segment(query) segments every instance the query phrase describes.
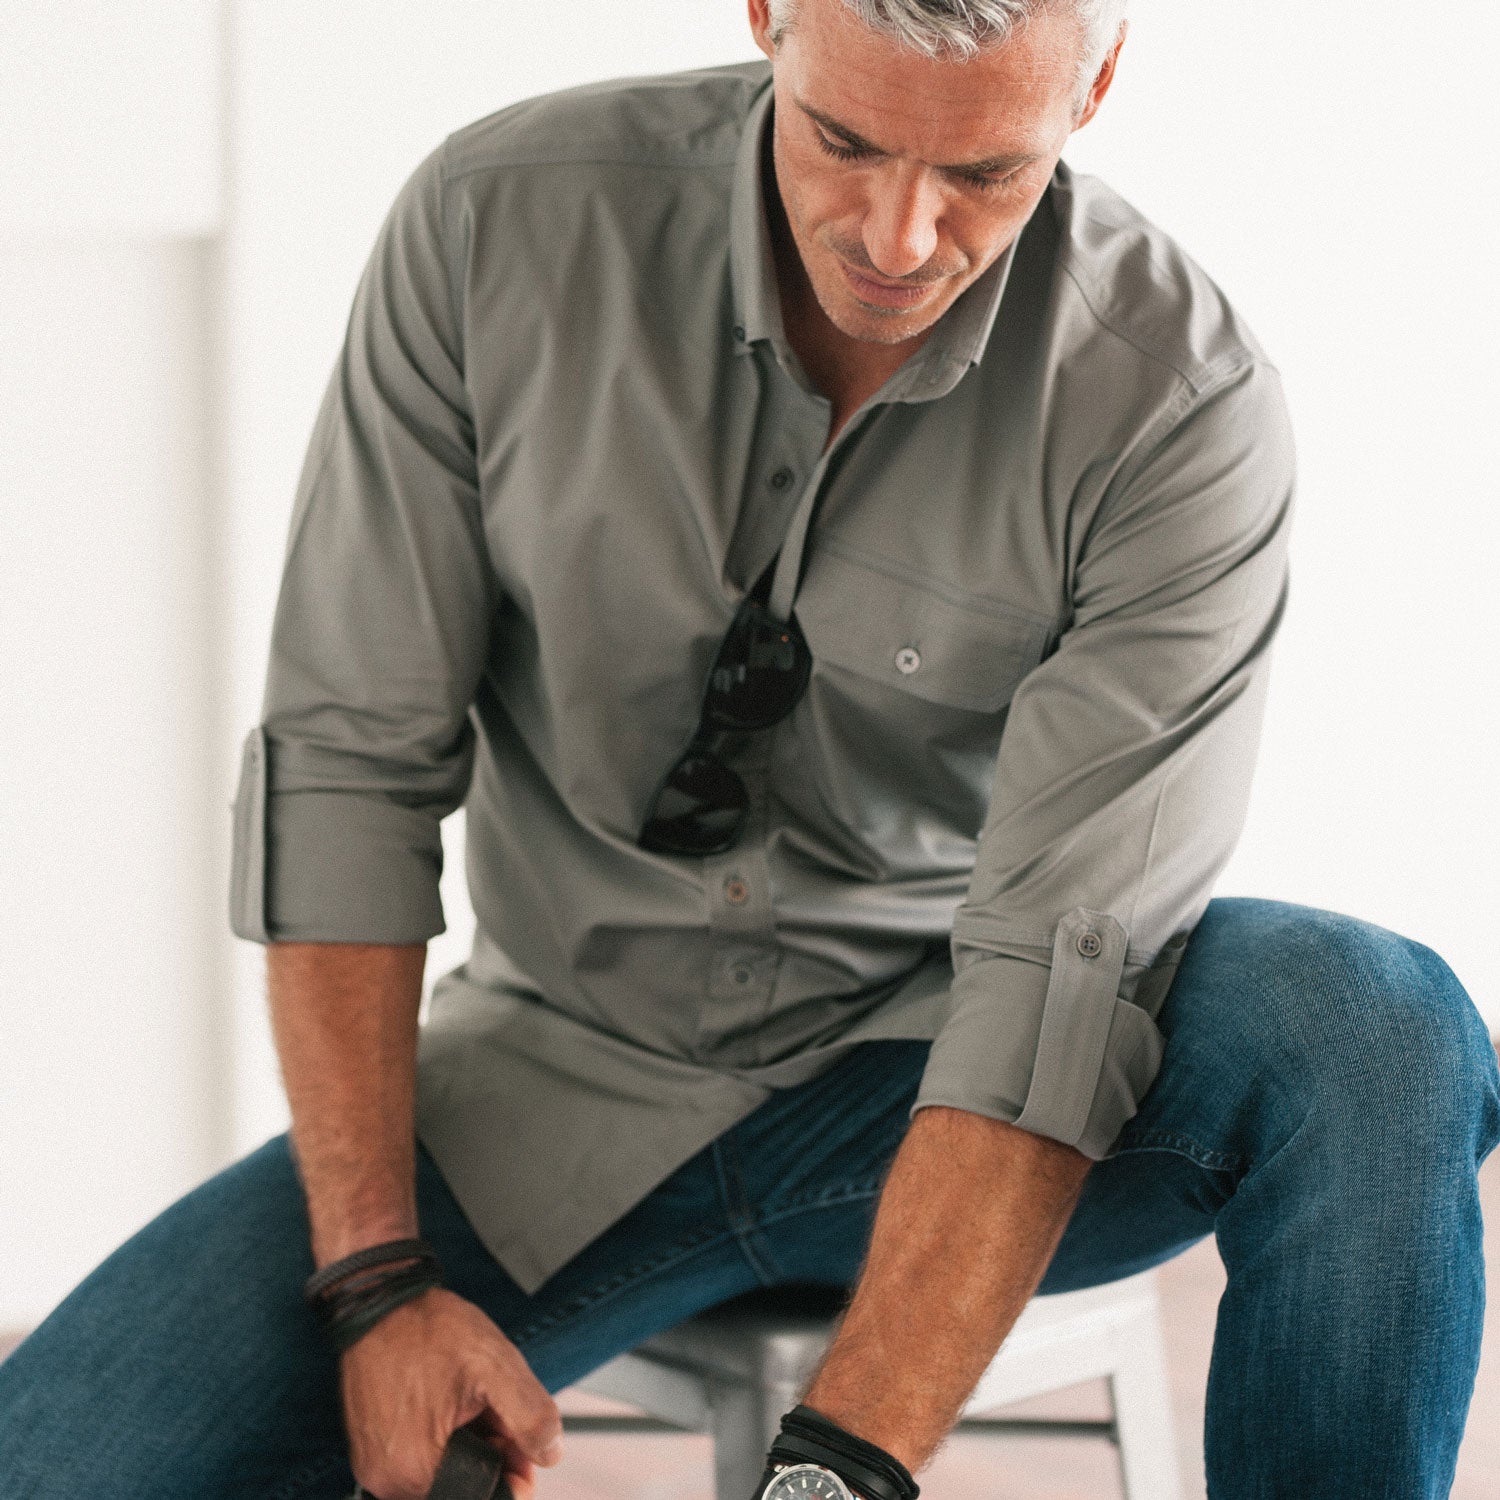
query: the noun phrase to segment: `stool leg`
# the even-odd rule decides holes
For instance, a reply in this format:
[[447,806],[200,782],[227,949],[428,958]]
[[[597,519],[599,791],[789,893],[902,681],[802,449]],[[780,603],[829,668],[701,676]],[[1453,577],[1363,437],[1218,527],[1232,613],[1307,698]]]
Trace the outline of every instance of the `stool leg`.
[[1110,1377],[1126,1500],[1179,1500],[1180,1492],[1173,1419],[1159,1319],[1154,1310],[1123,1331],[1119,1343],[1130,1352]]
[[797,1403],[799,1391],[795,1386],[778,1384],[766,1386],[724,1384],[716,1388],[711,1398],[716,1500],[754,1500],[765,1465],[767,1451],[778,1433],[782,1416]]

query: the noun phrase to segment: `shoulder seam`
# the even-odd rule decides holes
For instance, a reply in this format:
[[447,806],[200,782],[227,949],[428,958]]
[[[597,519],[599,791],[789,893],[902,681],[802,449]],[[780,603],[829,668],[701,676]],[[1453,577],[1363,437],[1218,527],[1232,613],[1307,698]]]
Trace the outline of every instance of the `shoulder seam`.
[[[1249,370],[1268,369],[1280,379],[1280,373],[1270,361],[1247,350],[1242,352],[1248,357],[1231,361],[1225,357],[1204,368],[1215,371],[1213,378],[1196,387],[1184,376],[1178,393],[1135,440],[1121,457],[1118,486],[1114,481],[1109,487],[1116,495],[1125,493],[1134,478],[1190,419]],[[1107,495],[1090,526],[1091,531],[1100,524],[1114,502]]]
[[1197,368],[1196,376],[1177,362],[1133,337],[1101,311],[1089,289],[1077,273],[1070,259],[1064,263],[1063,270],[1080,294],[1098,326],[1145,357],[1172,372],[1197,395],[1209,392],[1240,369],[1257,364],[1271,364],[1252,349],[1242,345]]

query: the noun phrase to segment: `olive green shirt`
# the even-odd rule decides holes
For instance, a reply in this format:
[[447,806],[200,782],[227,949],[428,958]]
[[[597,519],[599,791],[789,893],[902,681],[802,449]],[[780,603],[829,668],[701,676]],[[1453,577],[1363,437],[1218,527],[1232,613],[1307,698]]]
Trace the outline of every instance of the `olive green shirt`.
[[[439,820],[463,805],[476,936],[470,960],[437,981],[419,1045],[417,1130],[485,1243],[524,1290],[533,1290],[682,1162],[780,1087],[813,1078],[859,1040],[933,1039],[917,1102],[970,1109],[1105,1156],[1157,1073],[1163,1043],[1154,1019],[1245,817],[1274,637],[1285,606],[1294,458],[1278,375],[1217,288],[1177,247],[1106,187],[1061,165],[1025,230],[823,453],[832,409],[803,373],[782,329],[759,165],[772,102],[766,63],[589,86],[517,104],[454,133],[414,171],[380,229],[319,414],[295,499],[261,721],[248,735],[235,811],[231,925],[248,939],[417,944],[442,931]],[[752,798],[746,835],[721,857],[660,856],[636,845],[655,788],[694,733],[709,666],[737,605],[787,542],[781,578],[815,659],[809,689],[791,716],[733,753]]]

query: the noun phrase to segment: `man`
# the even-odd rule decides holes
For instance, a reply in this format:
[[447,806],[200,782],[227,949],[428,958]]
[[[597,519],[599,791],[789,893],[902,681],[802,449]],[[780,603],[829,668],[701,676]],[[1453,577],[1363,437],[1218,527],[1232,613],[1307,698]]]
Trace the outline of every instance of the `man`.
[[[1123,2],[1083,0],[749,0],[763,64],[592,88],[521,104],[455,134],[412,177],[379,235],[314,435],[292,522],[263,722],[250,737],[236,811],[235,930],[269,945],[270,1000],[294,1130],[191,1194],[104,1264],[0,1372],[0,1495],[340,1495],[354,1479],[386,1500],[425,1494],[450,1432],[474,1421],[504,1454],[519,1497],[560,1453],[553,1392],[656,1329],[754,1285],[811,1281],[854,1290],[832,1349],[804,1398],[828,1494],[909,1490],[1029,1295],[1128,1275],[1215,1231],[1229,1272],[1209,1389],[1208,1474],[1216,1497],[1446,1494],[1472,1385],[1484,1302],[1475,1170],[1500,1133],[1496,1061],[1469,998],[1437,954],[1366,922],[1275,902],[1208,899],[1243,822],[1274,634],[1285,605],[1293,460],[1276,372],[1214,286],[1165,236],[1058,156],[1108,93],[1123,38]],[[438,820],[464,802],[477,933],[472,960],[438,984],[428,1025],[416,1026],[426,940],[440,930]],[[337,1351],[300,1296],[316,1265],[315,1291]]]

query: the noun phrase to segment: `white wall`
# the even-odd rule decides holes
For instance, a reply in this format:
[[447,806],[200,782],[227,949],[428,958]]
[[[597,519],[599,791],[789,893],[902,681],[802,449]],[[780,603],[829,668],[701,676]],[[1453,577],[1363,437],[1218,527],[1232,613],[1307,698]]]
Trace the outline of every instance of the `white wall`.
[[231,1144],[228,951],[222,916],[223,813],[216,740],[229,671],[215,585],[218,562],[212,456],[216,274],[211,240],[219,220],[218,51],[213,6],[159,4],[148,28],[116,6],[51,2],[0,11],[0,1012],[0,1329],[29,1325],[128,1232],[221,1163]]
[[[359,271],[381,217],[406,173],[449,131],[520,96],[584,79],[751,57],[740,0],[589,0],[551,9],[487,0],[91,4],[11,0],[0,23],[0,511],[1,649],[0,788],[0,1327],[31,1322],[105,1249],[209,1168],[285,1123],[263,1016],[261,950],[224,936],[224,841],[239,738],[257,716],[270,616],[295,477]],[[1484,570],[1496,539],[1497,306],[1493,147],[1499,120],[1488,78],[1500,21],[1488,0],[1450,4],[1438,21],[1387,0],[1350,10],[1280,1],[1139,0],[1116,94],[1069,151],[1175,233],[1237,300],[1288,377],[1304,472],[1292,580],[1252,818],[1220,892],[1268,895],[1353,912],[1418,937],[1443,952],[1500,1027],[1500,966],[1488,938],[1500,890],[1500,794],[1487,770],[1496,728],[1497,627]],[[448,935],[433,945],[428,976],[459,962],[471,920],[461,888],[457,817],[449,822]],[[214,976],[233,946],[233,1001]]]
[[149,0],[145,4],[121,5],[112,0],[9,0],[0,11],[0,234],[27,238],[111,234],[150,238],[214,235],[220,228],[221,155],[220,6],[213,0]]
[[0,754],[3,758],[4,858],[0,871],[0,1329],[29,1320],[136,1225],[217,1166],[229,1144],[230,1113],[222,1091],[231,1075],[223,1038],[228,1011],[215,833],[223,819],[211,778],[216,626],[210,607],[202,434],[204,362],[197,332],[205,313],[205,256],[200,242],[103,241],[0,247],[0,321],[12,356],[0,361],[0,404],[8,437],[0,449],[0,493],[6,498],[0,585]]

